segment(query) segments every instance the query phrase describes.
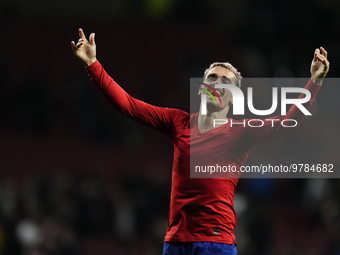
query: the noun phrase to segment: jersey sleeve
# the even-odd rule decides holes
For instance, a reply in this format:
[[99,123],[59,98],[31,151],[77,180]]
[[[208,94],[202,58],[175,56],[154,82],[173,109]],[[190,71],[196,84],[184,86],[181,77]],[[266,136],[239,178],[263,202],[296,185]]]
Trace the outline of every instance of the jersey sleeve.
[[168,135],[172,135],[172,129],[177,115],[180,110],[154,106],[132,97],[123,89],[109,76],[100,63],[97,61],[90,66],[86,68],[86,70],[91,80],[109,103],[121,114],[137,122],[164,133]]
[[[252,146],[269,142],[297,129],[301,124],[305,117],[304,113],[295,105],[292,105],[286,115],[280,115],[265,119],[264,118],[262,123],[260,120],[256,121],[254,120],[250,122],[252,126],[262,126],[261,127],[251,127],[248,125],[245,126],[243,137],[248,145]],[[309,90],[311,94],[311,97],[309,101],[303,104],[303,105],[308,111],[312,104],[315,99],[317,93],[321,86],[314,83],[310,79],[305,87],[305,89]],[[306,94],[301,94],[298,98],[304,98]],[[289,120],[291,119],[295,120],[296,122]],[[296,123],[297,122],[297,126],[294,126]],[[249,122],[246,120],[246,124]]]

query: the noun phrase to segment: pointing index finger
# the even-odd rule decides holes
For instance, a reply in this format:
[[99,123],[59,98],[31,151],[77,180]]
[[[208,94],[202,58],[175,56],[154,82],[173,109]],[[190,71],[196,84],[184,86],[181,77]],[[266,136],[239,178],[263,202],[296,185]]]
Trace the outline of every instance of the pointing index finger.
[[327,54],[328,54],[326,50],[322,47],[320,47],[322,53],[327,59]]
[[83,31],[80,27],[79,29],[79,36],[80,38],[84,38],[85,40],[85,36]]

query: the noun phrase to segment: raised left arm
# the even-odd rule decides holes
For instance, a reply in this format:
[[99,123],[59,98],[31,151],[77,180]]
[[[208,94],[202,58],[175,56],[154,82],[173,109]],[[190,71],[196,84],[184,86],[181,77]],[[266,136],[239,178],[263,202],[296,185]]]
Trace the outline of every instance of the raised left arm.
[[[286,115],[281,115],[270,118],[266,118],[273,121],[266,121],[262,127],[246,127],[244,134],[245,139],[250,146],[264,143],[269,142],[278,138],[292,131],[296,130],[304,119],[305,115],[301,111],[296,105],[292,105]],[[310,70],[311,72],[311,78],[305,88],[311,92],[311,99],[307,102],[302,105],[308,110],[311,106],[319,89],[320,89],[323,81],[329,70],[330,63],[327,59],[327,51],[323,47],[319,47],[321,48],[315,50]],[[294,127],[285,127],[282,125],[282,121],[287,120],[289,124],[289,119],[295,120],[298,124]],[[306,96],[302,93],[299,98],[303,98]],[[253,125],[261,125],[254,122]]]

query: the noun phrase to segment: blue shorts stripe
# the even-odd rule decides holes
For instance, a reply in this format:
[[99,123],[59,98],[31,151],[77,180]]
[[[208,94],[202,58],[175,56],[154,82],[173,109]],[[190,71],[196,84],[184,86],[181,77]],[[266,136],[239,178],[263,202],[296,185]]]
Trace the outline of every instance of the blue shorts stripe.
[[163,255],[237,255],[236,244],[228,244],[212,242],[165,242],[163,248]]

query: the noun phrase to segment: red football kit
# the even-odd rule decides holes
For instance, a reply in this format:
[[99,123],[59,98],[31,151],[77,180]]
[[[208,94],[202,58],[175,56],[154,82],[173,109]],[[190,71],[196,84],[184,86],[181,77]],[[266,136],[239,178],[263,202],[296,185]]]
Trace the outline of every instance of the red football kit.
[[[204,133],[200,132],[197,125],[198,113],[192,115],[180,110],[153,106],[132,97],[123,90],[106,72],[100,63],[97,61],[86,69],[91,80],[112,106],[120,113],[140,123],[166,134],[172,138],[174,157],[173,161],[171,198],[168,217],[168,227],[164,242],[193,242],[202,241],[232,244],[236,243],[233,231],[236,226],[236,216],[233,203],[238,177],[234,178],[190,178],[190,153],[194,154],[196,159],[202,158],[202,165],[206,165],[235,166],[238,170],[245,165],[251,147],[263,143],[273,140],[292,130],[296,129],[305,116],[294,104],[286,114],[267,119],[276,119],[281,121],[265,121],[263,127],[255,128],[242,124],[243,120],[237,122],[241,123],[234,125],[225,124]],[[310,80],[304,88],[311,92],[311,100],[304,104],[304,108],[309,109],[320,87]],[[294,128],[284,128],[280,122],[285,119],[295,119],[299,124]],[[254,120],[251,125],[261,125]],[[229,123],[236,121],[229,118]],[[303,94],[298,98],[304,98]]]

